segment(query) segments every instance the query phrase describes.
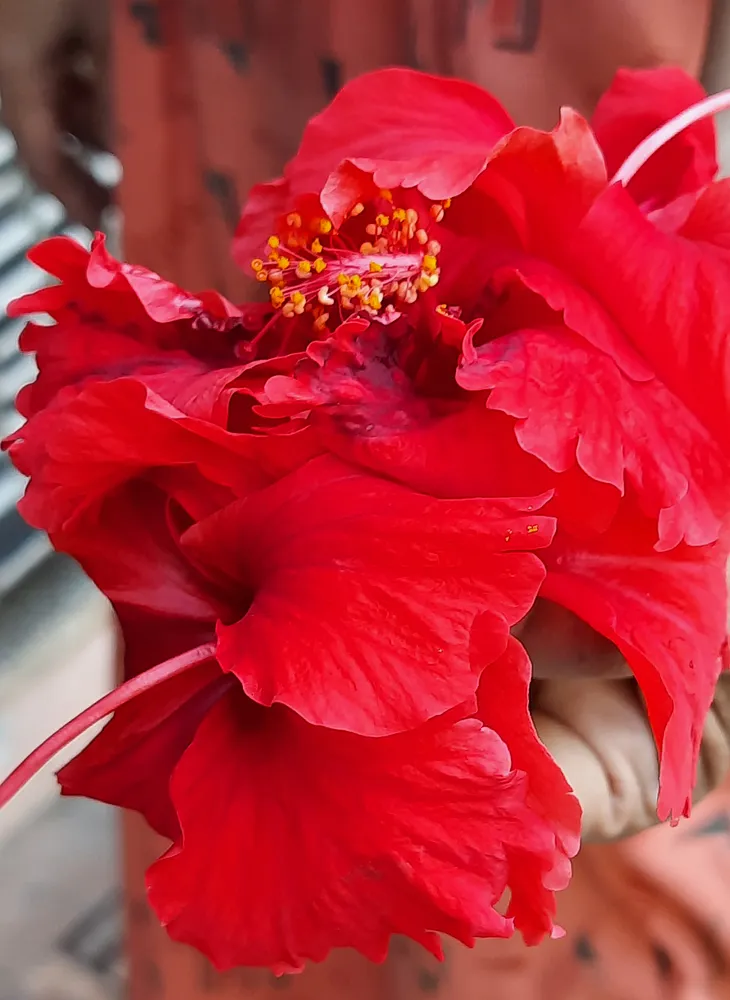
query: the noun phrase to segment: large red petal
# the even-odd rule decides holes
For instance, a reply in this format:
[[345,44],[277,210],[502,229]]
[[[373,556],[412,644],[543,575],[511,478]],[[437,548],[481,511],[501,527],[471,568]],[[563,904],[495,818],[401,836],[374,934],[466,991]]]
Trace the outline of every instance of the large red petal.
[[[242,215],[234,243],[235,257],[243,267],[258,254],[268,235],[276,231],[278,218],[302,204],[302,199],[315,198],[337,226],[355,202],[368,199],[379,188],[416,187],[428,198],[437,201],[458,195],[468,187],[483,168],[496,143],[515,127],[502,106],[486,91],[462,81],[437,77],[403,68],[388,68],[360,76],[346,84],[328,107],[307,124],[299,150],[285,170],[285,179],[254,187]],[[362,128],[360,118],[364,112],[371,121],[377,118],[378,128]]]
[[[477,86],[458,80],[438,77],[403,68],[389,68],[362,75],[346,84],[327,108],[307,124],[298,153],[285,170],[293,194],[320,193],[329,175],[345,160],[356,160],[358,166],[375,176],[375,182],[383,187],[416,186],[428,199],[439,200],[454,196],[465,190],[483,168],[495,144],[514,128],[512,120],[495,98]],[[338,213],[337,200],[333,191],[329,210]],[[363,128],[364,116],[372,125]]]
[[82,796],[140,812],[156,831],[172,840],[179,836],[179,823],[169,795],[170,777],[181,756],[189,745],[204,716],[232,684],[213,661],[197,667],[149,690],[117,711],[99,735],[78,755],[60,770],[57,777],[64,795]]
[[[471,190],[455,200],[444,219],[443,226],[460,234],[480,238],[485,241],[484,257],[490,264],[497,263],[500,249],[508,262],[515,256],[504,245],[506,216],[523,249],[540,257],[552,258],[556,231],[565,238],[580,221],[598,194],[606,188],[607,178],[603,157],[588,123],[574,111],[564,108],[558,125],[549,133],[525,127],[517,128],[497,147]],[[495,228],[499,242],[495,247],[491,235]]]
[[251,608],[240,620],[218,626],[218,657],[224,669],[236,673],[249,697],[262,704],[285,703],[309,721],[374,736],[408,729],[474,695],[479,677],[469,658],[470,631],[476,618],[488,613],[494,657],[503,652],[509,629],[530,608],[543,573],[539,559],[525,550],[550,544],[553,520],[533,515],[543,501],[435,500],[358,471],[329,458],[323,458],[191,528],[183,539],[197,559],[224,574],[240,595],[251,597]]
[[[681,69],[674,67],[663,67],[649,70],[620,69],[609,88],[599,101],[591,123],[605,156],[609,175],[613,175],[627,157],[645,137],[685,109],[702,100],[706,95],[702,85]],[[681,195],[700,191],[717,174],[716,129],[712,118],[706,118],[685,129],[648,160],[627,187],[638,203],[652,209],[663,206]]]
[[726,542],[700,547],[681,546],[660,555],[651,549],[656,525],[625,506],[608,533],[580,541],[561,531],[544,557],[549,572],[541,594],[568,608],[616,644],[632,668],[642,690],[661,757],[661,785],[658,808],[661,819],[688,813],[703,725],[713,697],[727,630]]
[[624,375],[610,357],[563,328],[558,327],[548,330],[523,330],[467,352],[456,379],[463,388],[474,391],[492,390],[486,405],[517,418],[516,433],[521,446],[557,472],[564,472],[577,462],[589,477],[624,491],[626,479],[634,486],[647,513],[659,517],[659,548],[670,548],[684,540],[698,546],[718,539],[721,518],[730,506],[727,463],[719,447],[695,416],[657,380],[635,382]]
[[441,719],[408,733],[373,740],[309,725],[284,708],[263,709],[231,694],[211,710],[175,771],[170,789],[182,830],[181,841],[148,872],[151,903],[172,936],[205,952],[217,967],[268,966],[280,972],[300,969],[306,959],[321,961],[333,947],[354,947],[374,961],[384,960],[391,934],[407,934],[439,956],[439,931],[471,944],[475,936],[507,936],[512,926],[492,908],[534,860],[538,868],[551,865],[555,839],[549,825],[526,804],[526,778],[510,770],[509,755],[499,738],[472,720],[454,723]]
[[[727,253],[709,245],[713,240],[713,211],[697,218],[691,234],[697,241],[658,230],[643,215],[624,190],[615,185],[599,197],[574,234],[562,264],[605,307],[662,382],[698,416],[724,448],[730,441],[730,355],[727,332],[730,327],[730,262]],[[721,213],[717,225],[726,234],[727,213]]]

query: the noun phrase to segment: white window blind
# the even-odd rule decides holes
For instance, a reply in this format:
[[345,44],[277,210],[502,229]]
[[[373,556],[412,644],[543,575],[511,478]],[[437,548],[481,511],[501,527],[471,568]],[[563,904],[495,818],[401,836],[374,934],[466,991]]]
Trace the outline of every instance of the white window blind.
[[[0,127],[0,437],[19,427],[21,420],[15,409],[14,400],[19,389],[35,377],[34,357],[20,354],[17,341],[25,321],[7,319],[6,312],[8,302],[42,285],[44,275],[26,259],[28,248],[53,233],[66,233],[84,242],[88,242],[88,234],[83,228],[66,224],[62,207],[53,196],[37,192],[27,180],[18,162],[15,143],[9,132]],[[6,454],[0,456],[0,600],[46,557],[50,549],[46,538],[26,525],[15,508],[24,488],[24,480],[13,468]]]

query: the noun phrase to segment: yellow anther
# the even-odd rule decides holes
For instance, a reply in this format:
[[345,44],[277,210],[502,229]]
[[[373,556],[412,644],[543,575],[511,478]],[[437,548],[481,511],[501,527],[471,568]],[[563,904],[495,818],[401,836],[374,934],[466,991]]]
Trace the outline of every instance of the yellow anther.
[[282,270],[286,270],[289,266],[291,262],[289,258],[283,255],[282,255],[277,258],[277,264]]
[[362,282],[360,276],[357,274],[353,274],[349,279],[348,284],[350,289],[358,290],[361,288]]
[[337,276],[337,281],[340,286],[343,286],[347,284],[349,279],[347,275],[343,273],[339,273]]
[[300,214],[295,212],[288,215],[286,219],[287,225],[295,229],[301,228],[302,224],[302,219]]
[[306,298],[304,294],[300,291],[296,291],[290,294],[290,302],[296,306],[305,304]]
[[275,308],[280,308],[283,304],[285,300],[285,296],[280,287],[272,287],[269,292],[271,303]]
[[267,257],[270,262],[278,263],[279,257],[280,255],[278,250],[272,250],[268,253]]
[[316,227],[316,231],[323,235],[331,233],[333,228],[332,222],[328,219],[322,218],[315,221]]
[[436,306],[436,312],[442,315],[448,315],[448,307],[446,303],[442,303]]
[[381,308],[382,304],[382,293],[376,290],[373,290],[367,300],[367,305],[372,309],[377,310]]
[[362,243],[359,249],[361,254],[366,255],[374,253],[374,247],[372,243],[367,241]]
[[369,271],[372,273],[379,272],[383,270],[383,265],[375,261],[370,261],[369,266]]
[[385,214],[378,214],[376,217],[376,224],[381,227],[387,227],[390,223],[390,217]]
[[448,198],[444,200],[443,204],[443,208],[446,209],[450,208],[450,207],[452,203],[452,198]]
[[423,268],[426,272],[431,273],[435,271],[438,266],[438,262],[436,257],[430,254],[426,254],[423,259]]
[[317,255],[322,253],[323,249],[321,242],[319,238],[315,238],[311,245],[311,252]]
[[308,261],[300,261],[297,266],[295,273],[298,278],[303,279],[309,276],[311,272],[311,263]]
[[256,280],[259,282],[264,283],[268,281],[268,277],[267,272],[263,270],[255,273]]
[[280,246],[280,240],[278,236],[273,235],[268,238],[268,244],[271,248],[275,249]]
[[532,534],[537,533],[539,530],[539,525],[533,524],[527,526],[527,533]]
[[415,238],[420,245],[425,246],[429,241],[428,234],[425,229],[418,229],[415,234]]
[[362,202],[358,202],[351,208],[349,214],[351,217],[355,217],[359,215],[364,211],[365,207]]
[[264,262],[260,258],[256,258],[251,261],[251,269],[255,272],[260,272],[264,266]]
[[323,258],[319,257],[315,261],[313,266],[316,273],[320,274],[326,269],[327,265]]
[[392,216],[394,221],[398,222],[402,222],[406,221],[406,213],[404,209],[398,208],[393,211]]
[[379,193],[381,198],[385,200],[391,202],[393,197],[392,192],[388,189],[381,189]]

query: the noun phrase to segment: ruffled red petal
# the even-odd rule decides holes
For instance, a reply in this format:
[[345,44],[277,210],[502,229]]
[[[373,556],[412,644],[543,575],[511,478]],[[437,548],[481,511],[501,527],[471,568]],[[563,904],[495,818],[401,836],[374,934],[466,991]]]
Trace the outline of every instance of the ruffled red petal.
[[[730,327],[730,260],[725,253],[709,245],[713,242],[713,219],[695,217],[694,239],[660,231],[647,220],[625,191],[614,186],[598,198],[571,241],[563,265],[608,311],[633,346],[672,393],[684,402],[725,448],[730,440],[730,399],[727,331]],[[726,232],[726,216],[720,215],[717,221],[718,233]]]
[[[374,183],[381,188],[416,187],[428,198],[437,201],[458,195],[469,186],[482,169],[495,144],[514,128],[514,124],[497,100],[482,89],[464,81],[438,77],[402,68],[391,68],[360,76],[345,85],[328,107],[307,124],[299,151],[285,171],[291,190],[297,193],[318,192],[339,164],[347,159],[374,176]],[[323,206],[336,223],[340,212],[351,205],[342,204],[333,191],[328,205]]]
[[[440,956],[439,931],[471,944],[476,936],[508,936],[512,923],[493,909],[507,887],[527,878],[533,861],[538,871],[553,864],[556,840],[548,823],[530,806],[527,778],[511,769],[505,744],[473,719],[455,723],[444,717],[406,734],[371,739],[307,724],[285,708],[263,709],[229,694],[206,717],[172,777],[171,796],[181,824],[181,839],[147,874],[151,902],[171,936],[203,950],[220,970],[237,965],[268,966],[280,972],[299,970],[306,959],[321,961],[333,947],[353,947],[374,961],[384,960],[391,934],[405,934]],[[546,902],[545,927],[551,926],[550,907]],[[541,894],[539,875],[533,887]]]
[[632,668],[642,690],[661,759],[661,783],[658,806],[659,818],[688,816],[702,731],[722,665],[727,629],[727,540],[701,547],[680,546],[660,554],[652,548],[656,530],[655,523],[627,505],[608,533],[577,539],[560,531],[544,557],[548,572],[541,594],[568,608],[616,644]]
[[311,722],[374,736],[408,729],[472,697],[479,677],[469,658],[470,630],[480,616],[488,615],[493,656],[502,653],[510,628],[529,610],[543,576],[542,563],[528,551],[550,544],[553,521],[535,514],[543,500],[509,501],[472,500],[438,501],[365,474],[329,458],[323,458],[191,528],[182,539],[193,556],[213,572],[222,573],[251,604],[245,616],[218,626],[218,656],[223,668],[236,674],[250,698],[262,704],[283,703]]
[[564,329],[557,327],[549,330],[523,330],[469,351],[456,378],[462,387],[474,391],[492,390],[485,405],[516,417],[516,435],[522,447],[557,472],[565,472],[576,462],[587,475],[624,493],[627,480],[633,486],[646,512],[658,519],[658,549],[671,548],[684,539],[691,545],[702,545],[718,539],[722,518],[730,508],[730,470],[720,447],[693,414],[657,380],[635,382],[625,376],[611,358]]
[[[580,838],[581,808],[565,778],[547,749],[540,741],[531,718],[529,696],[531,676],[531,665],[525,649],[512,637],[502,657],[485,664],[478,692],[478,716],[487,727],[493,729],[505,742],[510,752],[513,767],[526,774],[529,784],[531,805],[548,821],[555,832],[555,853],[540,873],[540,888],[536,887],[534,866],[524,869],[511,885],[511,897],[508,912],[528,943],[536,943],[553,929],[554,902],[553,891],[567,886],[571,872],[570,858],[577,853]],[[479,657],[479,632],[477,628],[473,645],[475,658]]]

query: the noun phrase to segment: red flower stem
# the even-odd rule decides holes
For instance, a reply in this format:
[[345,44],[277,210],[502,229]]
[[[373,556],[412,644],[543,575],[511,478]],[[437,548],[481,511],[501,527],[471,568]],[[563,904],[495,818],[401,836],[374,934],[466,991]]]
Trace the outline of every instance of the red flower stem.
[[705,118],[730,108],[730,89],[709,97],[686,109],[654,131],[641,142],[626,159],[617,171],[611,181],[625,186],[630,182],[651,156],[687,127]]
[[90,727],[132,700],[161,683],[188,670],[213,656],[215,651],[214,644],[204,644],[154,667],[128,680],[87,708],[43,742],[0,784],[0,808],[7,804],[38,771],[60,751]]

